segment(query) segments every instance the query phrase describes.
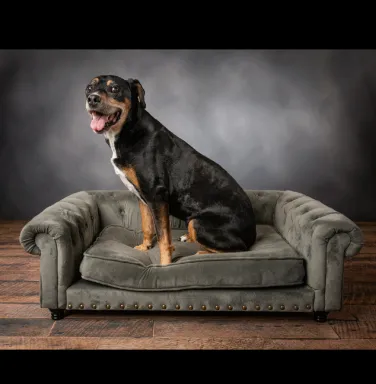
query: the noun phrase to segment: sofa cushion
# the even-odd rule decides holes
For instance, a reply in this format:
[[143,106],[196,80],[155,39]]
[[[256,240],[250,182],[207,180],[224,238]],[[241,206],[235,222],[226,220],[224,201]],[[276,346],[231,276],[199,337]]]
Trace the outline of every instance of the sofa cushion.
[[173,261],[170,265],[159,265],[159,248],[157,244],[146,253],[133,248],[142,241],[142,233],[130,230],[124,227],[116,225],[110,225],[103,229],[92,246],[84,252],[84,256],[80,266],[81,278],[116,288],[139,291],[157,291],[214,288],[255,288],[300,285],[304,283],[305,273],[304,261],[270,225],[259,225],[257,229],[258,233],[257,241],[248,252],[194,255],[200,248],[198,244],[180,242],[179,237],[184,234],[185,230],[172,230],[174,248]]

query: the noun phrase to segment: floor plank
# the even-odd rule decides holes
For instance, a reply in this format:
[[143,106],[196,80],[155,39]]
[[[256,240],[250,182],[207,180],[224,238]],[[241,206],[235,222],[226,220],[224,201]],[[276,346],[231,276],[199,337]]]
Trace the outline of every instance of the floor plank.
[[66,338],[60,337],[29,337],[15,336],[13,337],[0,337],[0,350],[74,350],[90,350],[97,349],[100,339],[101,338],[95,338],[83,337],[85,338],[75,337]]
[[52,320],[42,319],[0,319],[0,336],[48,336],[52,327],[53,327],[54,323]]
[[153,320],[147,319],[113,319],[109,320],[103,319],[71,319],[67,318],[62,321],[57,321],[51,332],[51,336],[65,336],[70,337],[74,336],[79,337],[94,337],[98,336],[103,337],[153,337]]
[[28,257],[10,256],[8,257],[0,257],[0,271],[39,271],[40,265],[40,257],[34,257],[30,256]]
[[40,304],[14,304],[0,303],[0,318],[46,318],[50,319],[51,318],[49,310],[45,308],[40,308]]
[[376,305],[376,283],[366,282],[365,283],[359,282],[354,283],[345,276],[344,287],[344,304],[348,305],[357,304],[361,304]]
[[203,337],[243,338],[260,337],[264,338],[309,339],[337,339],[338,335],[336,334],[328,323],[315,323],[310,319],[297,321],[293,320],[279,319],[273,319],[263,320],[250,318],[243,321],[236,320],[232,321],[228,319],[208,319],[202,320],[190,319],[190,321],[177,319],[173,320],[164,320],[154,319],[154,335],[157,337],[194,337],[199,334]]
[[0,337],[0,350],[43,350],[47,349],[66,350],[93,350],[97,349],[110,350],[219,350],[332,350],[376,350],[376,342],[372,340],[287,340],[276,339],[270,340],[258,338],[225,339],[221,338],[161,338],[157,337],[151,338],[110,338],[88,337],[29,337],[16,336],[12,337]]
[[376,305],[348,305],[350,306],[346,306],[346,311],[350,312],[357,320],[368,321],[376,321]]
[[348,322],[350,321],[337,322],[331,325],[334,330],[339,336],[342,339],[376,339],[376,320],[370,321],[364,320],[366,321]]
[[40,275],[39,271],[0,271],[0,281],[31,281],[38,282],[40,279]]
[[39,295],[39,282],[27,281],[0,281],[0,291],[1,297],[6,296],[19,296],[23,297],[28,296],[34,296]]

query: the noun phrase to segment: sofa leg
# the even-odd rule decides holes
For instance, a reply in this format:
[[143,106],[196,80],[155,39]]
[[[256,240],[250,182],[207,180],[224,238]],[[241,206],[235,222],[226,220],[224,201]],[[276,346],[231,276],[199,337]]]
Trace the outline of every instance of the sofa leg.
[[51,319],[54,320],[60,320],[64,318],[65,309],[49,309],[51,313]]
[[314,319],[318,322],[326,322],[327,320],[328,314],[330,313],[322,311],[316,311],[318,312],[314,312]]

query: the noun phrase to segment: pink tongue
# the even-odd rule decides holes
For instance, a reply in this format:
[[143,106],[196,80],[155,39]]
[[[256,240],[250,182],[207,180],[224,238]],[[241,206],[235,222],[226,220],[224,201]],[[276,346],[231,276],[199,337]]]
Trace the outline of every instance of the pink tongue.
[[105,125],[108,120],[109,116],[93,114],[93,118],[90,125],[93,130],[98,132],[102,130],[104,130],[103,129]]

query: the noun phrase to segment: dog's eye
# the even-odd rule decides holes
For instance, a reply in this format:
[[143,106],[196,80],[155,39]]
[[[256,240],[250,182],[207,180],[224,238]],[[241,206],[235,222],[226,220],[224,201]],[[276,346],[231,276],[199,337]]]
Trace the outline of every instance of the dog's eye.
[[112,86],[111,88],[111,92],[114,93],[118,93],[119,91],[119,87],[117,86]]

